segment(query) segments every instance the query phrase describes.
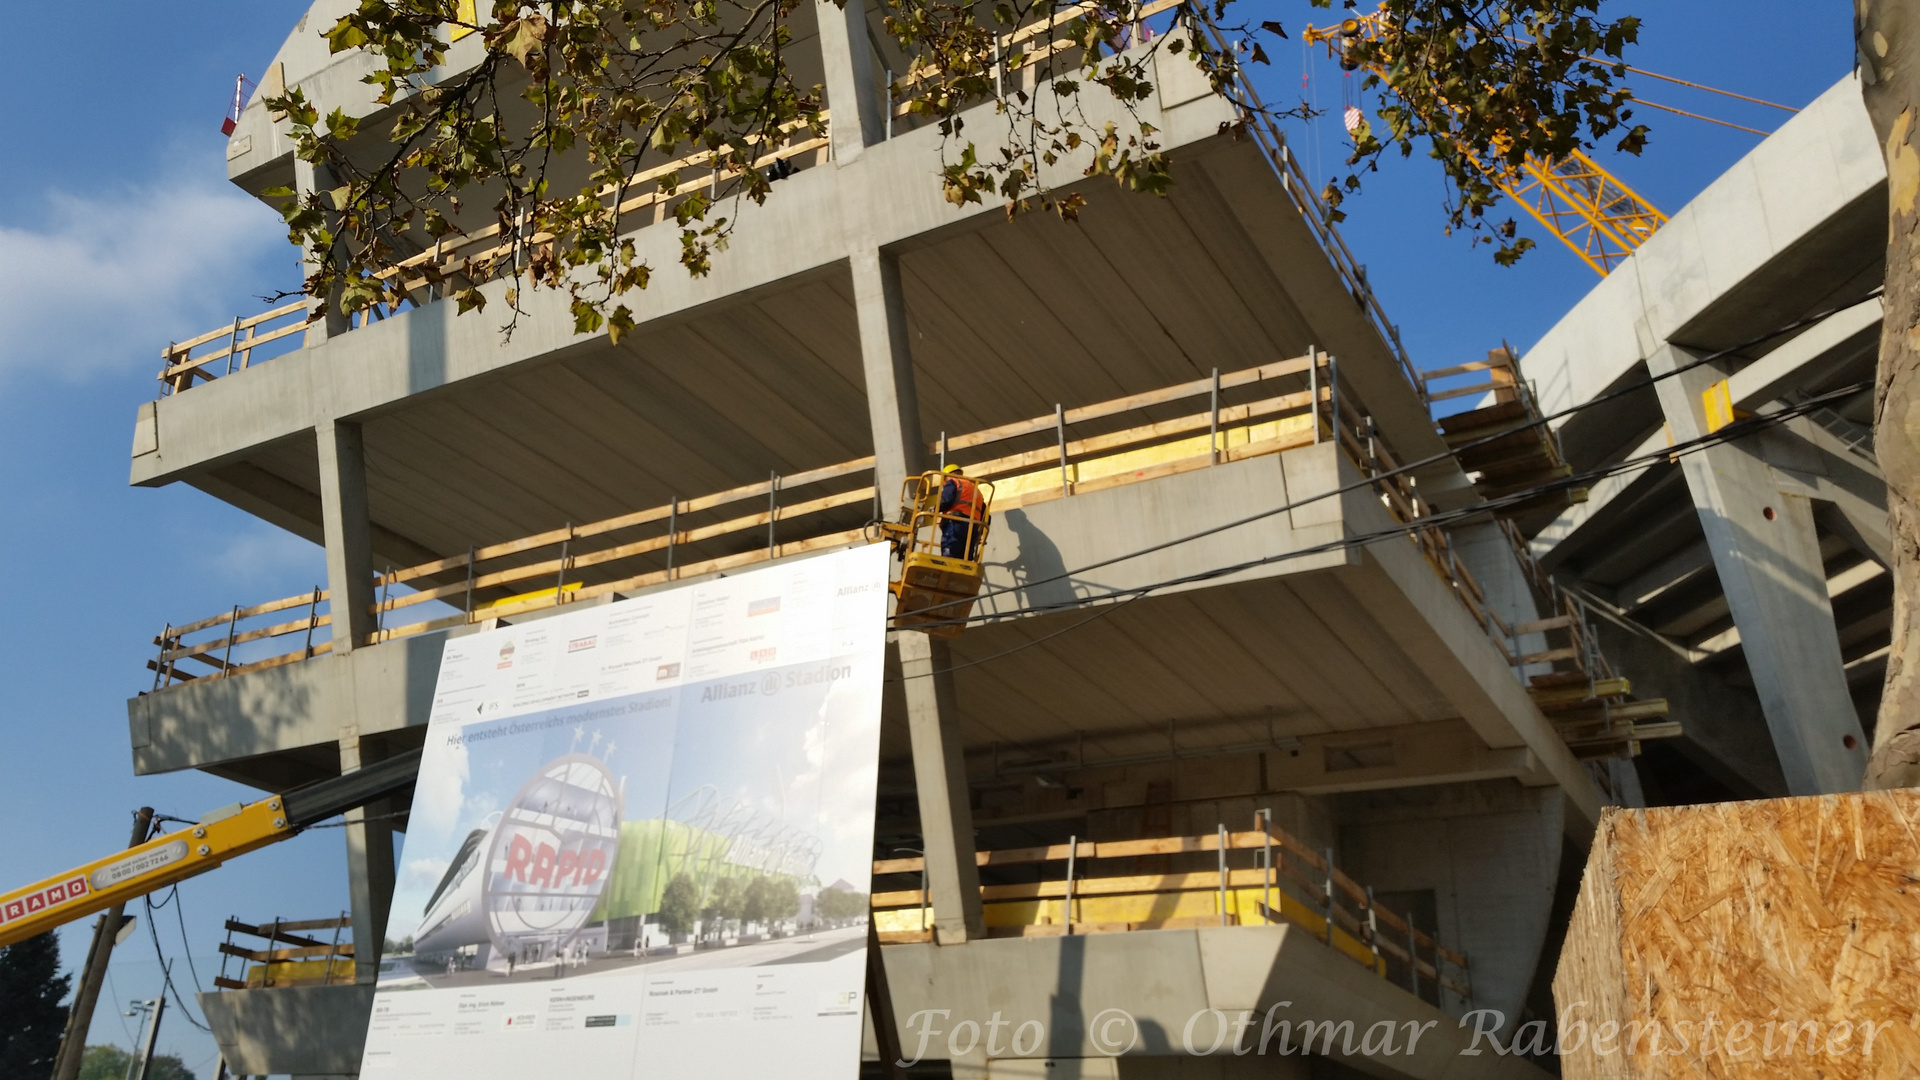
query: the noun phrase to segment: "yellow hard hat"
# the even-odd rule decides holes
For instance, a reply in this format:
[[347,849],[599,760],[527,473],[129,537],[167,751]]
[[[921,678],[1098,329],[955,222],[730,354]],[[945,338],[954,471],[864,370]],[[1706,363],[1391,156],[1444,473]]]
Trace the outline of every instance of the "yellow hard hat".
[[942,470],[944,474],[961,475],[962,471],[960,466],[956,464],[947,464]]

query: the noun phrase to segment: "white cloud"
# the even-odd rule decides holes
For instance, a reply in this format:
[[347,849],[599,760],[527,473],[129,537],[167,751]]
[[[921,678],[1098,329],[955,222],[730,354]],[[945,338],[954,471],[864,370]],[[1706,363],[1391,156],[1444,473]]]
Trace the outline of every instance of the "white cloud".
[[[157,368],[167,341],[194,336],[240,315],[265,310],[253,297],[294,281],[296,256],[274,211],[227,183],[221,163],[196,157],[188,174],[158,177],[144,185],[91,192],[49,192],[37,217],[15,211],[15,224],[0,226],[0,378],[23,372],[79,378],[102,372]],[[283,259],[286,267],[272,270],[268,259]]]
[[465,745],[435,747],[429,766],[421,770],[414,797],[409,822],[409,840],[419,839],[425,843],[423,850],[435,850],[448,845],[454,830],[468,807],[466,786],[470,776],[469,759]]
[[260,522],[246,527],[225,537],[219,549],[207,556],[208,568],[223,575],[232,582],[248,585],[280,582],[303,571],[316,582],[324,581],[324,553],[319,546],[297,535]]
[[445,873],[451,862],[446,858],[432,857],[410,859],[405,864],[400,881],[400,888],[429,894]]

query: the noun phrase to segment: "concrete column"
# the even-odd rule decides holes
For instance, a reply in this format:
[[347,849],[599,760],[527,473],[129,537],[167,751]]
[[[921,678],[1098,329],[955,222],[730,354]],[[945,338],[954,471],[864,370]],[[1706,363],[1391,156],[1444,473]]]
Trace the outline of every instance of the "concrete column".
[[[1683,469],[1727,599],[1790,792],[1800,796],[1857,790],[1867,761],[1867,744],[1848,690],[1809,499],[1787,493],[1761,454],[1764,432],[1682,457]],[[1676,444],[1707,434],[1701,393],[1729,373],[1710,363],[1657,383],[1662,408]],[[1696,358],[1686,350],[1668,343],[1647,361],[1652,374],[1663,375]]]
[[863,0],[847,0],[841,5],[828,0],[814,0],[826,81],[829,129],[834,161],[843,166],[858,160],[864,148],[885,138],[885,93],[876,80]]
[[325,419],[315,429],[318,457],[332,633],[332,650],[336,655],[349,652],[373,632],[375,624],[371,609],[375,598],[363,442],[359,424]]
[[[309,298],[309,311],[322,310],[321,317],[309,323],[304,342],[309,347],[320,344],[329,338],[346,332],[351,327],[348,318],[338,307],[339,290],[335,289],[327,298]],[[323,192],[337,186],[330,169],[295,159],[295,188],[297,197],[304,201],[309,194],[318,191]],[[309,246],[303,252],[303,259],[309,272],[326,254]]]
[[896,635],[907,707],[913,762],[928,883],[935,920],[935,941],[943,946],[985,936],[969,794],[959,733],[948,644],[917,631],[901,631]]
[[864,373],[876,461],[875,479],[884,512],[890,513],[895,508],[905,476],[920,473],[925,466],[925,441],[922,434],[898,258],[868,246],[852,251],[849,259],[854,289]]
[[[379,799],[345,813],[346,847],[357,983],[365,985],[376,983],[395,882],[392,820],[390,799]],[[342,774],[350,773],[383,757],[360,739],[356,728],[344,729],[339,742]]]

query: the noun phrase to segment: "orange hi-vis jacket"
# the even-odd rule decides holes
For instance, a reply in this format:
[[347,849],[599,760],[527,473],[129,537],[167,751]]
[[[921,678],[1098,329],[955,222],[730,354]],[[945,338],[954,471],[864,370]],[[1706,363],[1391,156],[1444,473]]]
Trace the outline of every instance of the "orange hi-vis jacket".
[[[942,513],[953,515],[978,521],[984,519],[984,509],[978,487],[972,480],[961,476],[948,476],[946,482],[952,485],[954,490],[951,502],[943,498]],[[945,493],[943,485],[943,497]]]

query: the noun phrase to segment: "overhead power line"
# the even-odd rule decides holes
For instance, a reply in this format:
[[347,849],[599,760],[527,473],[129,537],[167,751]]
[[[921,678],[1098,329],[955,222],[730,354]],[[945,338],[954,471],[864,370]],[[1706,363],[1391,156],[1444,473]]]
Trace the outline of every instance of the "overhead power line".
[[1690,118],[1763,136],[1771,134],[1766,131],[1726,121],[1651,101],[1636,95],[1630,98],[1634,103]]

